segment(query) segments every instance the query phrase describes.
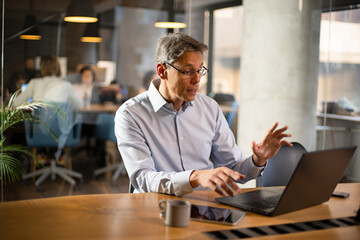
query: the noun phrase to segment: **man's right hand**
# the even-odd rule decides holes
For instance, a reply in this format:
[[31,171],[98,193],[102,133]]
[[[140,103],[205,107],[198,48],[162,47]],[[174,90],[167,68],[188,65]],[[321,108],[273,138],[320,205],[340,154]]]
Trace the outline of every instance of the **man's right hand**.
[[241,191],[239,186],[234,182],[245,178],[245,176],[228,168],[224,167],[217,168],[208,170],[196,170],[191,173],[190,178],[190,183],[193,188],[200,185],[206,188],[209,188],[215,191],[219,194],[223,196],[227,196],[228,195],[232,197],[239,193]]

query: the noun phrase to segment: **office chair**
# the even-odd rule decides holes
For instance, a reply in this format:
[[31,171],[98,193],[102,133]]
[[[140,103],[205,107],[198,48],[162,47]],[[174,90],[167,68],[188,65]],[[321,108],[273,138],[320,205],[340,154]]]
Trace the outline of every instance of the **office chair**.
[[[95,135],[98,140],[105,141],[111,141],[116,143],[117,142],[114,130],[114,116],[113,114],[105,113],[101,113],[103,114],[99,114],[96,124],[96,126]],[[122,161],[115,163],[114,163],[108,166],[94,170],[94,176],[96,176],[102,174],[106,172],[115,170],[115,171],[112,177],[112,184],[116,186],[116,181],[121,173],[126,173],[125,167],[123,162]],[[107,154],[106,151],[105,154]]]
[[[71,177],[75,177],[82,180],[82,174],[56,165],[56,163],[60,157],[64,147],[71,147],[76,146],[80,143],[82,114],[74,114],[72,107],[69,103],[57,103],[59,114],[56,110],[49,108],[40,108],[34,111],[34,119],[42,120],[33,122],[25,121],[25,132],[27,145],[34,148],[45,147],[50,147],[58,150],[54,153],[54,158],[51,159],[50,166],[42,168],[33,172],[23,175],[23,179],[27,179],[35,176],[42,175],[35,181],[35,185],[38,190],[41,190],[40,185],[51,173],[53,181],[56,175],[58,175],[68,182],[74,187],[76,186],[75,180]],[[71,170],[71,160],[69,155],[68,157],[69,164]],[[52,134],[58,137],[57,141]]]
[[303,154],[306,150],[300,143],[296,142],[292,142],[293,147],[285,145],[281,147],[277,154],[272,158],[267,161],[267,164],[263,173],[262,176],[258,177],[256,183],[257,187],[283,186],[286,186],[290,179],[292,174],[296,167]]
[[[214,100],[220,105],[224,105],[234,107],[232,108],[237,108],[238,106],[238,104],[236,100],[234,95],[230,94],[220,93],[216,93],[214,96]],[[232,112],[224,113],[224,115],[230,128],[231,128],[236,115],[236,111],[230,111]]]
[[134,193],[135,188],[134,187],[131,183],[130,181],[129,184],[129,193]]

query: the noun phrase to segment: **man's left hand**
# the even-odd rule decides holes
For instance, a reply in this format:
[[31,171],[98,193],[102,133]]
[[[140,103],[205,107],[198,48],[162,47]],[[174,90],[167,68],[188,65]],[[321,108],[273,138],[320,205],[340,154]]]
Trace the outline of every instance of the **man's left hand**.
[[256,144],[254,140],[252,143],[252,149],[254,154],[253,156],[253,160],[256,166],[260,167],[265,165],[267,160],[272,157],[276,155],[276,154],[283,145],[287,145],[292,146],[292,144],[286,140],[282,139],[285,137],[291,137],[291,134],[288,134],[284,133],[288,128],[288,126],[275,130],[278,126],[278,122],[277,121],[274,125],[268,132],[261,143]]

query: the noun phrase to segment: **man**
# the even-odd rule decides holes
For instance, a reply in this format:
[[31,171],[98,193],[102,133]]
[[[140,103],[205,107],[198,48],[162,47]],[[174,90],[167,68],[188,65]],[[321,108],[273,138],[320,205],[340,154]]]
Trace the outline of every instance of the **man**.
[[192,192],[194,188],[200,186],[211,189],[224,196],[228,195],[233,196],[241,191],[235,181],[245,182],[259,176],[265,165],[267,160],[275,155],[282,145],[292,145],[282,138],[292,136],[285,133],[287,127],[277,129],[278,122],[271,128],[262,142],[258,144],[252,143],[253,155],[247,158],[243,157],[241,150],[236,145],[234,137],[219,106],[213,99],[198,93],[200,78],[207,73],[207,69],[203,65],[203,51],[208,49],[206,45],[199,42],[184,33],[175,33],[166,36],[159,40],[156,52],[156,68],[159,79],[153,80],[147,92],[141,94],[125,102],[116,113],[115,122],[115,131],[119,149],[126,167],[131,183],[135,188],[135,192],[156,192],[172,194],[179,196]]

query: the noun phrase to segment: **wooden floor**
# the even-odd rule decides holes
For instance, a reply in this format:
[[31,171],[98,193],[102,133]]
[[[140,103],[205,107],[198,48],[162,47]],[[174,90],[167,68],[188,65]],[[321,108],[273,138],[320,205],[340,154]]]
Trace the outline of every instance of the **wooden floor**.
[[[34,179],[30,179],[13,184],[7,184],[6,186],[2,186],[3,201],[9,201],[33,199],[75,195],[114,193],[127,193],[129,184],[128,176],[124,173],[118,178],[116,184],[113,186],[111,179],[113,172],[109,172],[98,176],[95,178],[93,174],[94,170],[99,167],[104,166],[105,163],[99,159],[99,155],[97,152],[96,147],[92,147],[93,152],[91,152],[84,150],[79,151],[73,154],[72,165],[72,169],[83,174],[84,179],[83,183],[76,179],[76,188],[74,188],[68,183],[61,178],[57,176],[55,180],[52,180],[51,177],[47,178],[41,185],[41,191],[38,191],[34,184]],[[117,161],[121,160],[114,143],[108,143],[106,147],[117,159],[116,154],[118,154],[118,158]],[[82,145],[79,149],[84,147]],[[0,194],[0,201],[1,199],[1,192]]]

